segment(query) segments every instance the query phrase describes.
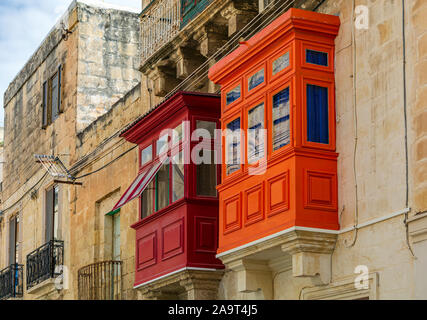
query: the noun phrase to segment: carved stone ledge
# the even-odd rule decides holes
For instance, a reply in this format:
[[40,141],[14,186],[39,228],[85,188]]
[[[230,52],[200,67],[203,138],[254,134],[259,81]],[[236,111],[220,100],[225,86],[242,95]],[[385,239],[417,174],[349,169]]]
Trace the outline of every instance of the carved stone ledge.
[[193,48],[195,47],[190,45],[185,47],[178,47],[175,51],[171,56],[171,60],[176,64],[176,77],[182,80],[186,78],[204,62],[204,58],[197,49]]
[[222,25],[211,23],[207,23],[196,32],[193,38],[199,43],[200,50],[200,54],[206,57],[210,57],[220,48],[227,42],[228,38],[228,29],[226,25]]
[[219,285],[224,273],[222,270],[213,271],[203,270],[185,270],[180,272],[158,280],[138,288],[138,297],[142,300],[213,300],[217,299],[217,296]]
[[169,60],[163,60],[158,63],[154,68],[147,73],[148,78],[153,81],[154,87],[154,93],[156,96],[163,97],[177,86],[179,82],[176,78],[176,68],[174,64]]
[[233,1],[226,6],[221,12],[222,17],[228,20],[228,33],[229,37],[230,37],[239,30],[240,30],[258,14],[258,8],[255,1]]

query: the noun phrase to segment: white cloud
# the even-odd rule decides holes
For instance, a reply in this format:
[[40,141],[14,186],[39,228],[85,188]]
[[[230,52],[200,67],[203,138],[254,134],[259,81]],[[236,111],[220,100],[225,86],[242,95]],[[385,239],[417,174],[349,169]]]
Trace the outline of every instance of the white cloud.
[[[23,67],[30,57],[34,53],[48,33],[72,2],[72,0],[1,0],[0,3],[0,106],[0,125],[3,125],[4,112],[3,107],[3,94],[6,90],[9,84]],[[97,0],[101,3],[109,3],[138,10],[141,10],[141,0],[109,0],[105,1]]]

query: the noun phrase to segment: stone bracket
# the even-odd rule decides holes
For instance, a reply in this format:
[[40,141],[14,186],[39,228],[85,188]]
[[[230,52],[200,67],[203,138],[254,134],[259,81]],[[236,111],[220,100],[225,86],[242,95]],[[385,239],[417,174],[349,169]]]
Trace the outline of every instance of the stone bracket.
[[224,272],[223,270],[210,271],[211,270],[197,270],[187,269],[158,280],[138,288],[138,297],[142,300],[213,300],[217,299],[219,284],[223,276]]
[[245,26],[258,14],[258,10],[257,5],[255,0],[253,3],[246,1],[233,1],[221,11],[222,17],[228,20],[228,36],[230,37]]
[[281,245],[282,251],[292,256],[292,271],[294,277],[311,277],[313,281],[316,285],[321,285],[330,283],[331,279],[331,256],[335,246],[337,235],[335,234],[305,231],[300,231],[298,230],[293,233],[286,242]]
[[247,294],[260,293],[264,299],[273,299],[273,293],[274,278],[278,274],[292,269],[292,276],[297,277],[309,277],[315,285],[321,285],[330,283],[331,277],[331,256],[335,246],[337,234],[333,233],[301,230],[295,228],[277,235],[276,237],[269,237],[265,241],[259,242],[251,246],[247,246],[239,250],[218,256],[228,268],[237,273],[237,284],[239,292]]

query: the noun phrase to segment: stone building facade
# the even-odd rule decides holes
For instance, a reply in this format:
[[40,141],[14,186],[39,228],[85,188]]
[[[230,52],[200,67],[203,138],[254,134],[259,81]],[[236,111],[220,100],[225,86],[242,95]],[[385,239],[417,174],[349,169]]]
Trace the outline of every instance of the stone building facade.
[[[421,0],[407,1],[321,0],[268,1],[210,0],[201,7],[180,7],[179,19],[187,22],[182,28],[166,30],[168,37],[155,32],[160,24],[149,20],[163,1],[144,1],[142,15],[74,2],[62,19],[64,23],[55,27],[5,93],[5,156],[2,211],[0,218],[0,270],[11,265],[11,222],[19,216],[19,228],[15,228],[16,262],[23,265],[23,299],[78,299],[85,295],[79,291],[79,271],[83,267],[119,259],[121,263],[120,299],[171,298],[170,291],[163,291],[166,283],[181,286],[182,277],[176,276],[150,284],[150,292],[134,288],[135,270],[135,232],[130,226],[139,221],[138,201],[131,202],[113,215],[107,215],[138,173],[139,150],[119,136],[122,131],[177,90],[217,93],[220,88],[208,80],[207,71],[235,46],[291,6],[339,16],[341,25],[335,44],[336,110],[338,166],[338,204],[341,230],[336,232],[327,263],[312,260],[306,267],[314,270],[295,273],[295,264],[287,260],[275,264],[272,258],[258,258],[264,247],[280,240],[272,238],[269,243],[260,243],[223,261],[227,268],[218,286],[217,298],[226,299],[427,299],[427,281],[423,272],[427,265],[427,129],[426,26],[427,3]],[[64,287],[58,291],[52,279],[40,283],[28,290],[25,284],[28,271],[26,256],[45,244],[46,193],[55,183],[35,161],[34,154],[58,155],[79,184],[59,184],[59,238],[64,241]],[[61,65],[62,111],[54,122],[43,130],[43,83],[54,75]],[[355,285],[362,278],[369,286]]]

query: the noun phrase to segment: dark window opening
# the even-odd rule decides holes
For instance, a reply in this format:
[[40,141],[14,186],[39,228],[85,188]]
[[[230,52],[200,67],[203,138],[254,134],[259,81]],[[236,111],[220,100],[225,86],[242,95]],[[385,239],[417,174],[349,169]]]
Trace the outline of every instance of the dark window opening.
[[307,49],[306,52],[306,62],[309,63],[327,67],[328,65],[328,53],[312,50]]
[[329,125],[328,102],[328,88],[309,84],[307,87],[307,141],[324,144],[329,144]]
[[42,118],[42,127],[45,128],[54,122],[59,116],[62,111],[61,100],[61,67],[59,67],[58,71],[47,81],[43,83],[43,87]]

